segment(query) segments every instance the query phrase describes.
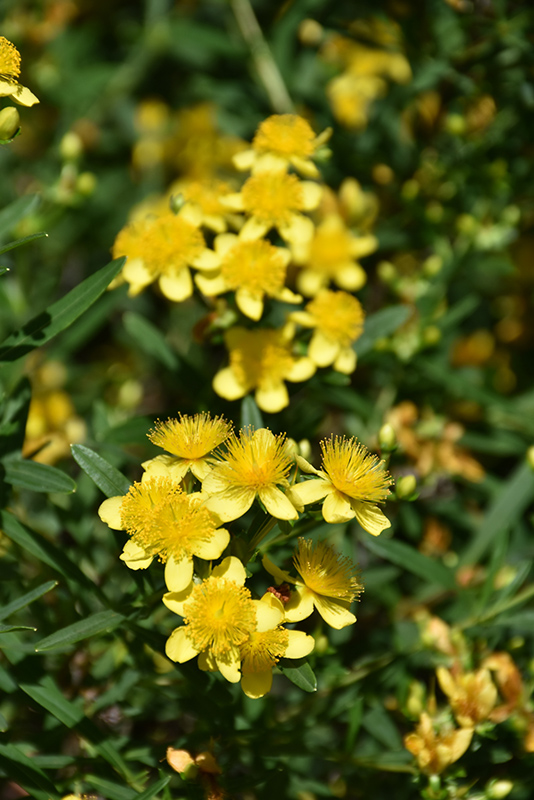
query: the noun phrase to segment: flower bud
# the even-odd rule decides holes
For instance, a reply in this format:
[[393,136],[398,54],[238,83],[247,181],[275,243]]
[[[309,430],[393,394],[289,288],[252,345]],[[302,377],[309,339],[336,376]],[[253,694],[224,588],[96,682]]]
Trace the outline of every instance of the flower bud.
[[486,795],[489,800],[501,800],[506,797],[512,791],[514,784],[508,780],[498,780],[486,786]]
[[190,753],[186,750],[167,747],[166,758],[170,766],[186,780],[190,780],[195,778],[198,772],[198,767]]
[[20,119],[19,114],[16,108],[10,106],[0,110],[0,141],[4,140],[4,141],[12,139],[20,126]]
[[397,440],[395,432],[391,424],[387,423],[379,429],[378,438],[379,446],[382,451],[390,452],[396,448],[397,444]]
[[71,131],[63,136],[60,143],[60,152],[61,156],[64,161],[75,161],[83,154],[83,143],[81,137],[77,134]]
[[415,499],[413,496],[417,485],[416,479],[414,475],[405,475],[397,480],[395,489],[397,498],[406,500]]
[[533,445],[527,449],[526,458],[528,465],[532,468],[530,469],[534,470],[534,445]]

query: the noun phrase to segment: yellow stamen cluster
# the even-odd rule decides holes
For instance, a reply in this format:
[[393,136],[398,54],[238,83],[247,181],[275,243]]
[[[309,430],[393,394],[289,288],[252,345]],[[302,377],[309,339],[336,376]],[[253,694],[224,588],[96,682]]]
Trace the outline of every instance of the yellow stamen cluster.
[[227,253],[221,264],[221,273],[229,289],[235,290],[244,287],[253,292],[264,292],[270,296],[275,295],[283,287],[286,274],[286,262],[280,249],[275,247],[265,240],[240,241]]
[[304,200],[302,186],[299,180],[295,175],[286,173],[282,171],[273,172],[262,172],[252,176],[246,181],[242,189],[243,206],[245,211],[259,220],[275,227],[289,223],[293,214],[304,209]]
[[350,346],[361,334],[363,330],[364,313],[360,302],[353,296],[345,292],[323,291],[306,306],[306,310],[312,316],[316,326],[321,331],[330,339],[334,340],[344,347]]
[[378,457],[370,453],[355,439],[336,436],[322,441],[321,446],[323,457],[323,467],[336,489],[354,499],[373,503],[385,500],[389,493],[388,487],[393,482],[383,468],[382,463]]
[[287,648],[289,640],[289,634],[287,630],[279,626],[278,628],[262,632],[253,632],[248,640],[241,646],[242,666],[242,674],[264,672],[273,667],[284,654]]
[[311,540],[299,538],[297,551],[294,556],[294,565],[308,588],[319,595],[346,601],[351,603],[362,590],[361,586],[354,575],[354,565],[350,558],[341,557],[325,542],[318,542],[315,546]]
[[261,123],[252,142],[253,149],[261,153],[270,152],[288,158],[293,157],[306,158],[311,156],[315,149],[315,135],[309,123],[300,116],[289,114],[273,115]]
[[170,419],[164,422],[158,420],[155,424],[155,428],[148,434],[148,438],[156,445],[178,457],[191,460],[202,458],[221,444],[230,435],[232,425],[221,417],[216,417],[212,419],[209,413],[203,412],[192,416],[180,414],[178,419]]
[[4,37],[0,35],[0,76],[8,80],[16,80],[20,74],[20,68],[21,58],[18,50],[15,45]]
[[168,478],[150,478],[145,481],[133,484],[128,493],[123,499],[120,509],[122,524],[134,542],[144,549],[148,556],[158,556],[163,563],[171,556],[178,556],[183,553],[190,555],[197,544],[208,542],[212,537],[217,526],[208,510],[204,508],[198,500],[185,494],[177,483]]
[[241,432],[240,438],[234,437],[230,438],[226,445],[227,451],[224,455],[224,460],[219,463],[217,470],[223,480],[228,484],[237,488],[246,487],[252,488],[257,491],[264,487],[279,484],[283,484],[286,480],[293,463],[293,459],[287,449],[287,443],[284,435],[262,439],[254,436],[254,430],[246,429]]
[[277,330],[261,329],[246,331],[247,335],[241,338],[230,351],[230,366],[239,382],[253,387],[260,385],[267,380],[273,382],[282,380],[291,368],[293,362],[290,347]]
[[255,612],[250,590],[237,584],[233,581],[212,576],[194,587],[190,598],[184,608],[188,636],[198,651],[204,651],[209,648],[215,657],[222,658],[234,647],[238,647],[246,641],[255,628]]

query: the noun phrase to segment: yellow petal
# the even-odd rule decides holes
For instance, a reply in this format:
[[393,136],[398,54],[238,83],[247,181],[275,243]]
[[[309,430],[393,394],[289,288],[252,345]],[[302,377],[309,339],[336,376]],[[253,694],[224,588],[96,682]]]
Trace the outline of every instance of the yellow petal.
[[354,517],[355,513],[348,500],[337,491],[333,491],[325,499],[322,510],[325,521],[329,523],[340,523],[348,521]]
[[122,275],[126,281],[130,284],[130,296],[134,296],[139,293],[147,286],[155,280],[156,275],[146,267],[144,261],[139,258],[128,258],[122,271]]
[[239,239],[246,241],[257,240],[264,236],[272,226],[268,223],[262,221],[254,217],[250,217],[245,223],[241,229],[239,235]]
[[261,603],[270,607],[278,611],[280,615],[280,620],[283,620],[284,616],[284,605],[278,597],[272,592],[266,591],[261,598]]
[[308,588],[298,584],[292,592],[289,600],[285,605],[285,618],[287,622],[298,622],[308,617],[313,613],[314,607],[314,599],[312,594]]
[[204,671],[218,671],[218,667],[214,657],[210,650],[207,650],[200,653],[197,664],[199,668]]
[[244,211],[243,201],[241,193],[231,193],[220,198],[220,202],[224,207],[229,209],[233,211]]
[[232,159],[233,163],[237,170],[241,171],[245,171],[250,170],[254,163],[256,159],[256,152],[252,149],[248,149],[237,153],[233,155]]
[[285,494],[279,489],[274,486],[268,486],[260,489],[258,493],[259,499],[261,500],[269,514],[277,519],[285,520],[298,519],[298,512]]
[[117,496],[106,499],[100,506],[98,512],[101,520],[114,530],[122,530],[123,526],[120,511],[124,497],[125,496]]
[[276,607],[260,600],[253,600],[254,605],[256,612],[256,631],[263,632],[272,630],[282,623],[284,616],[284,612],[278,607]]
[[272,688],[272,669],[267,671],[244,674],[241,679],[241,688],[246,695],[252,699],[257,699],[264,696]]
[[231,647],[224,657],[215,657],[215,660],[221,673],[225,679],[232,683],[236,683],[240,681],[241,677],[241,673],[240,669],[241,659],[240,651],[238,647]]
[[204,249],[199,256],[198,256],[190,263],[197,269],[205,271],[212,271],[217,270],[220,266],[220,257],[213,251],[209,249]]
[[235,295],[236,303],[238,307],[244,315],[256,321],[260,319],[263,313],[264,307],[263,295],[260,293],[252,292],[245,288],[238,288]]
[[292,486],[292,493],[305,505],[315,503],[320,501],[333,491],[332,483],[323,479],[310,479]]
[[209,497],[205,504],[207,509],[214,512],[221,521],[226,522],[237,519],[246,513],[253,503],[256,494],[253,488],[244,488],[240,490],[238,489],[224,495],[220,494],[215,494]]
[[216,577],[221,577],[231,581],[233,581],[239,585],[244,585],[246,578],[246,570],[242,562],[236,556],[229,556],[224,559],[219,566],[215,567],[212,572],[212,575]]
[[228,286],[222,275],[219,274],[207,276],[200,274],[195,275],[195,282],[199,289],[205,296],[210,297],[222,294],[228,291]]
[[185,590],[191,583],[193,576],[193,561],[192,557],[183,551],[180,558],[173,556],[169,558],[165,566],[165,582],[167,587],[170,592],[179,593]]
[[327,337],[320,331],[315,331],[312,337],[308,350],[308,355],[318,367],[326,367],[334,363],[340,352],[340,347],[339,343],[332,340]]
[[350,262],[344,265],[340,265],[340,267],[336,272],[334,280],[339,287],[347,291],[352,292],[357,291],[365,285],[367,278],[366,273],[360,265],[355,263]]
[[264,555],[262,559],[262,564],[266,571],[273,576],[277,585],[283,584],[284,582],[294,583],[295,579],[291,577],[289,573],[277,567],[268,557],[269,556]]
[[457,687],[455,682],[450,672],[446,668],[439,666],[436,670],[436,675],[441,688],[444,693],[450,698],[454,697],[457,692]]
[[301,382],[309,380],[313,376],[316,371],[316,366],[312,359],[307,357],[302,357],[295,360],[290,368],[285,375],[286,379],[292,382]]
[[303,246],[308,244],[313,237],[314,231],[314,226],[311,219],[300,214],[292,214],[288,222],[283,224],[278,225],[279,232],[283,239],[293,244]]
[[304,181],[301,183],[301,187],[303,198],[303,208],[308,211],[316,209],[320,203],[323,193],[323,187],[317,183],[309,181]]
[[289,289],[287,287],[283,287],[280,291],[277,292],[275,296],[278,301],[286,303],[295,304],[301,303],[303,299],[301,295],[294,293]]
[[315,297],[321,289],[328,283],[326,276],[317,271],[309,269],[303,269],[297,276],[296,283],[298,291],[307,297]]
[[189,468],[189,462],[183,459],[175,457],[166,454],[162,454],[142,463],[142,466],[145,471],[142,476],[142,480],[157,477],[169,477],[179,483],[187,473]]
[[255,174],[261,172],[276,172],[287,171],[288,163],[288,159],[282,156],[272,153],[263,153],[265,154],[258,155],[251,171]]
[[289,397],[285,383],[281,382],[265,384],[257,388],[255,395],[255,399],[257,404],[260,409],[268,413],[277,413],[289,405]]
[[288,645],[284,654],[284,657],[289,658],[301,658],[305,657],[311,653],[315,646],[315,639],[311,636],[301,631],[293,630],[288,630],[289,638]]
[[230,367],[226,367],[218,372],[214,377],[212,385],[215,392],[220,396],[227,400],[233,400],[240,399],[248,393],[250,387],[239,382],[236,377],[233,371]]
[[293,156],[290,160],[295,169],[301,174],[309,178],[318,178],[320,174],[319,171],[315,165],[311,160],[303,158],[297,156]]
[[373,235],[369,234],[369,235],[358,237],[354,239],[351,245],[351,254],[356,258],[360,258],[368,255],[376,251],[378,247],[378,239]]
[[352,501],[351,505],[355,513],[356,518],[363,529],[375,536],[379,535],[382,531],[390,527],[391,523],[378,506],[368,503]]
[[145,569],[152,563],[153,557],[147,555],[145,550],[137,544],[131,540],[127,541],[119,558],[124,561],[129,568],[133,570]]
[[352,374],[356,368],[357,362],[357,355],[354,349],[348,347],[341,349],[333,365],[334,370],[347,375]]
[[319,475],[324,478],[324,473],[323,473],[316,469],[316,468],[300,455],[296,455],[296,461],[298,466],[301,471],[308,474],[312,474]]
[[19,84],[17,89],[11,96],[13,100],[17,103],[26,107],[30,107],[39,102],[38,98],[27,88]]
[[342,602],[333,600],[334,599],[321,596],[315,596],[315,607],[326,623],[335,629],[341,629],[356,622],[356,618]]
[[190,469],[193,475],[200,481],[204,481],[207,476],[211,471],[213,467],[206,459],[197,459],[190,462]]
[[165,651],[168,658],[175,662],[183,663],[198,655],[199,651],[194,647],[188,635],[186,626],[181,626],[173,631],[166,643]]
[[182,592],[168,592],[164,594],[162,599],[165,606],[174,613],[175,613],[183,617],[185,616],[184,606],[188,601],[194,585],[192,581]]
[[212,533],[209,540],[204,542],[200,542],[194,546],[194,555],[205,560],[214,560],[219,558],[224,550],[227,546],[230,540],[230,534],[225,528],[219,528]]
[[193,293],[193,283],[190,271],[187,267],[185,267],[170,275],[162,275],[159,280],[159,286],[163,294],[169,299],[175,302],[181,302],[190,297]]

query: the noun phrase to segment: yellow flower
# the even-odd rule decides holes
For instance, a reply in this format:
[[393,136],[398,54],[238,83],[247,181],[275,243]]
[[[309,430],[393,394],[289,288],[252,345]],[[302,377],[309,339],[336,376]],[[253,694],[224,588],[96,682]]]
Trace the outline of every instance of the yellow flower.
[[267,571],[274,577],[278,584],[291,583],[296,586],[284,608],[286,622],[297,622],[310,616],[315,608],[326,622],[335,629],[340,629],[356,622],[356,617],[349,610],[351,602],[364,590],[354,575],[354,565],[350,559],[341,557],[325,542],[319,542],[314,546],[312,541],[300,538],[298,542],[298,548],[293,561],[300,578],[295,579],[288,573],[278,568],[265,555],[262,563]]
[[322,188],[319,184],[308,181],[300,181],[297,176],[278,169],[253,175],[245,182],[240,193],[231,194],[221,199],[222,203],[231,210],[245,212],[248,218],[240,232],[241,239],[260,239],[272,228],[276,228],[283,239],[300,248],[307,244],[313,236],[314,226],[312,220],[301,212],[316,209],[322,196]]
[[174,630],[166,644],[166,655],[175,662],[183,663],[200,654],[199,668],[209,669],[212,660],[228,681],[235,683],[241,679],[240,665],[241,661],[240,647],[257,627],[257,604],[252,600],[250,591],[245,587],[246,571],[240,560],[234,557],[227,557],[212,572],[209,578],[196,585],[191,584],[182,592],[171,591],[164,595],[163,601],[170,610],[184,617],[184,625]]
[[316,367],[311,358],[294,356],[292,350],[293,326],[287,325],[280,329],[271,329],[249,330],[239,327],[232,328],[225,333],[225,343],[229,352],[229,366],[218,372],[213,380],[213,387],[216,393],[228,400],[237,400],[255,389],[255,399],[258,406],[265,412],[276,413],[289,405],[289,396],[283,380],[295,382],[306,381],[314,374]]
[[245,170],[252,169],[253,173],[275,169],[286,169],[291,165],[299,172],[307,177],[317,178],[319,174],[317,168],[311,159],[320,147],[327,141],[331,134],[331,129],[327,129],[320,135],[316,137],[309,123],[302,117],[293,114],[271,115],[260,124],[253,140],[251,149],[245,150],[233,157],[234,163],[238,169]]
[[366,274],[362,267],[354,260],[370,254],[376,250],[378,245],[377,238],[371,235],[356,236],[347,228],[342,218],[336,214],[329,214],[317,228],[306,250],[297,259],[303,266],[297,276],[297,290],[306,296],[314,296],[333,281],[342,289],[353,292],[358,290],[366,283]]
[[474,672],[461,673],[453,676],[451,672],[443,667],[438,667],[436,673],[441,688],[448,698],[452,709],[458,723],[463,727],[472,727],[481,722],[488,720],[496,704],[498,696],[496,687],[491,678],[489,669],[484,668]]
[[347,521],[355,517],[364,529],[375,536],[391,524],[376,504],[384,501],[389,493],[388,486],[393,482],[378,457],[369,453],[355,438],[332,437],[321,442],[323,470],[317,470],[302,457],[296,456],[299,467],[305,472],[313,474],[318,478],[296,484],[291,489],[291,497],[296,503],[309,504],[317,502],[325,498],[322,509],[324,519],[330,523],[339,523]]
[[169,299],[177,302],[185,300],[193,294],[193,285],[189,266],[200,266],[213,263],[214,253],[206,248],[204,239],[198,227],[188,219],[187,206],[182,213],[175,215],[170,212],[157,216],[136,219],[124,227],[115,240],[112,252],[114,259],[123,256],[129,257],[122,271],[122,276],[130,284],[129,295],[134,296],[140,293],[148,285],[157,280],[162,293]]
[[255,320],[260,320],[264,306],[264,295],[278,299],[284,302],[299,302],[303,299],[284,287],[286,271],[291,255],[287,249],[274,246],[266,240],[242,240],[234,234],[220,234],[214,241],[215,253],[221,258],[218,270],[210,270],[207,275],[197,275],[194,280],[204,295],[211,296],[235,290],[236,303],[243,314]]
[[189,220],[195,219],[197,225],[202,225],[216,233],[221,233],[227,230],[227,210],[221,202],[221,198],[232,191],[231,185],[216,178],[207,177],[201,180],[194,180],[190,178],[181,179],[173,184],[168,194],[172,196],[181,194],[188,205]]
[[359,337],[363,331],[364,312],[359,301],[349,293],[322,290],[315,299],[308,303],[304,311],[291,313],[291,319],[304,326],[315,328],[308,350],[308,355],[319,368],[333,365],[334,369],[345,374],[351,374],[356,367],[356,353],[352,345]]
[[220,557],[230,538],[228,531],[218,527],[214,517],[203,504],[204,498],[198,494],[185,495],[178,483],[169,478],[148,476],[145,472],[142,481],[132,485],[125,496],[108,498],[99,508],[100,518],[113,529],[125,529],[131,537],[120,558],[132,569],[146,569],[155,557],[166,563],[165,574],[167,585],[172,591],[181,591],[191,583],[193,572],[193,556],[207,560],[213,560]]
[[298,519],[298,512],[279,487],[289,488],[288,475],[295,462],[284,435],[274,436],[268,429],[262,428],[255,431],[248,428],[241,431],[240,435],[230,437],[226,444],[227,451],[221,459],[217,461],[203,483],[203,493],[210,496],[205,505],[223,521],[234,520],[246,513],[257,496],[270,515],[279,519]]
[[20,74],[20,54],[16,47],[8,40],[4,37],[0,35],[0,97],[11,97],[13,101],[21,105],[29,107],[39,102],[38,98],[27,88],[18,83],[17,79]]
[[143,467],[150,476],[167,475],[179,483],[190,470],[201,482],[212,468],[207,456],[229,436],[233,426],[221,417],[211,418],[209,413],[203,412],[192,416],[179,414],[179,419],[169,419],[165,422],[157,421],[154,430],[147,435],[153,443],[172,454],[172,456],[162,455],[144,463]]
[[404,739],[405,746],[416,758],[420,769],[427,774],[440,774],[450,765],[458,760],[466,751],[470,745],[474,730],[473,728],[445,729],[435,732],[432,720],[428,714],[423,712],[415,732],[407,735]]

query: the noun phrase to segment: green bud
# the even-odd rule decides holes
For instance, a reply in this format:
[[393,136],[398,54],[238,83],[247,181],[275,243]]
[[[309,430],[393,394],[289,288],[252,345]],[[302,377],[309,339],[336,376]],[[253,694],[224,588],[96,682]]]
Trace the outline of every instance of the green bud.
[[443,266],[443,259],[438,254],[433,254],[426,259],[423,263],[422,268],[425,275],[429,277],[432,277],[438,274],[441,270]]
[[19,114],[16,108],[10,106],[0,110],[0,141],[9,141],[14,137],[20,126],[20,119]]
[[383,283],[388,284],[392,283],[396,279],[397,275],[397,270],[394,265],[390,262],[384,260],[379,263],[377,268],[377,272],[380,279]]
[[465,119],[462,115],[455,113],[448,115],[445,120],[445,128],[450,135],[458,136],[463,134],[466,130],[466,123]]
[[532,446],[528,448],[526,455],[527,464],[528,463],[532,470],[534,470],[534,445],[532,445]]
[[422,337],[424,345],[429,346],[435,345],[440,341],[441,337],[441,331],[436,325],[432,325],[425,328],[422,333]]
[[486,795],[489,800],[501,800],[506,797],[512,791],[514,784],[508,780],[498,780],[493,783],[488,784],[486,788]]
[[396,448],[397,444],[397,440],[395,432],[391,424],[387,423],[380,428],[378,435],[378,440],[380,448],[383,451],[390,452]]
[[406,475],[396,480],[395,491],[397,498],[402,499],[412,499],[417,486],[415,475]]
[[60,152],[61,156],[64,161],[75,161],[83,154],[83,142],[79,135],[71,131],[63,136],[60,143]]
[[186,202],[183,193],[177,193],[179,194],[174,194],[170,196],[169,202],[170,208],[173,214],[178,214],[183,207]]

